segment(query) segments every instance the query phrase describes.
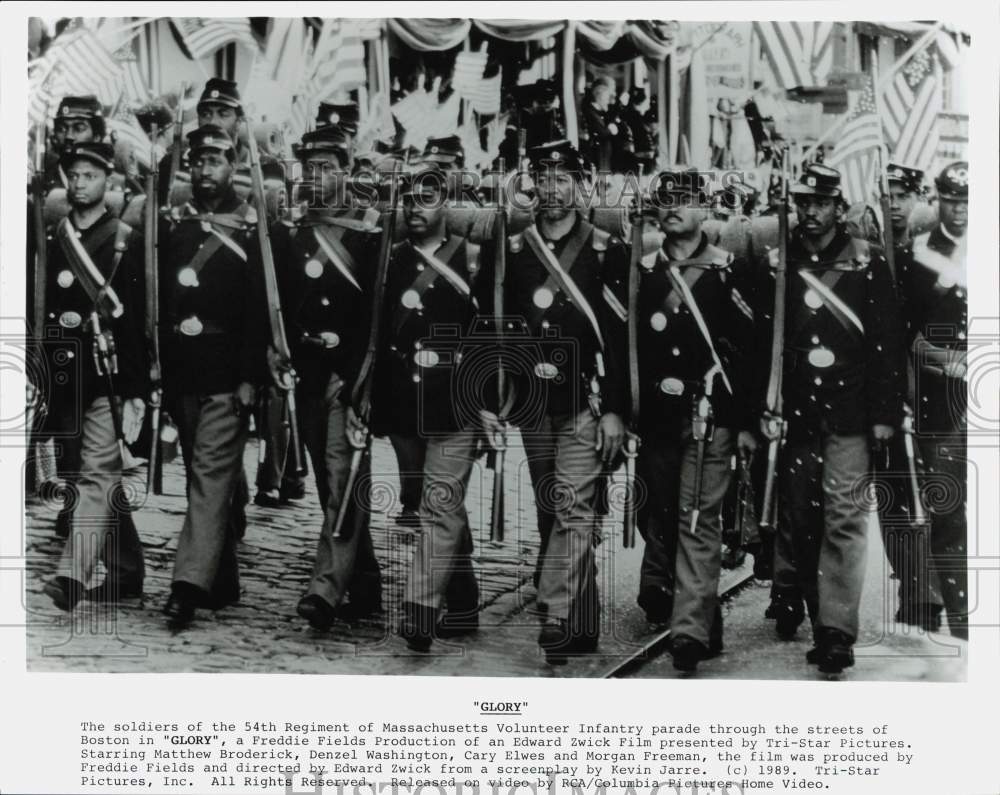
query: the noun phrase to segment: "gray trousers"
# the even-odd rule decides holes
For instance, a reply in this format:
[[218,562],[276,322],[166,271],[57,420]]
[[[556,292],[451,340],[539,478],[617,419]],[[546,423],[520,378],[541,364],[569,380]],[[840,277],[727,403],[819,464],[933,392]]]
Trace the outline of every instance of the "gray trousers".
[[316,559],[307,593],[321,598],[332,607],[338,606],[349,592],[352,603],[376,610],[381,602],[381,578],[369,528],[370,506],[370,469],[368,456],[362,457],[353,496],[354,508],[345,516],[340,539],[334,537],[335,522],[343,498],[354,448],[348,442],[346,435],[346,409],[339,399],[344,384],[338,375],[333,375],[323,395],[298,394],[298,415],[304,441],[313,467],[319,499],[324,511],[324,520],[318,541]]
[[718,600],[718,585],[720,576],[722,531],[721,509],[732,475],[730,463],[735,443],[734,432],[726,428],[716,428],[711,442],[707,443],[703,464],[699,514],[693,534],[690,526],[694,495],[697,446],[688,423],[683,430],[680,439],[672,443],[651,443],[646,439],[640,447],[636,464],[638,493],[642,498],[638,513],[638,526],[645,542],[640,578],[640,589],[650,585],[662,587],[673,598],[671,629],[674,636],[686,635],[708,646]]
[[[474,459],[476,434],[470,430],[463,430],[447,436],[433,436],[423,440],[411,437],[392,439],[393,447],[406,442],[424,445],[423,487],[419,511],[423,532],[412,562],[403,601],[436,609],[447,599],[449,611],[464,612],[478,607],[478,586],[472,571],[471,556],[473,545],[465,503],[466,491]],[[462,586],[456,590],[455,583]]]
[[809,440],[789,440],[783,450],[779,476],[781,513],[775,548],[774,595],[775,600],[805,600],[813,626],[837,629],[856,639],[859,625],[859,606],[865,573],[868,519],[866,497],[870,458],[868,438],[862,435],[844,436],[826,433]]
[[103,561],[107,569],[107,583],[143,583],[144,567],[142,546],[121,488],[122,459],[113,424],[110,406],[107,397],[98,397],[82,412],[80,437],[60,440],[62,452],[58,468],[71,486],[72,530],[66,542],[58,565],[57,574],[87,585],[99,560]]
[[[597,518],[594,511],[596,487],[601,471],[600,453],[595,449],[597,421],[588,409],[575,415],[545,416],[539,428],[522,434],[535,496],[541,542],[539,560],[538,601],[552,617],[569,619],[575,603],[595,586],[594,547],[598,539]],[[597,625],[597,616],[587,617],[587,623]]]
[[237,561],[234,498],[243,470],[243,456],[248,430],[247,417],[237,412],[234,393],[221,393],[209,395],[183,395],[175,403],[172,414],[177,424],[187,477],[188,507],[178,544],[172,581],[189,583],[230,602],[240,594]]

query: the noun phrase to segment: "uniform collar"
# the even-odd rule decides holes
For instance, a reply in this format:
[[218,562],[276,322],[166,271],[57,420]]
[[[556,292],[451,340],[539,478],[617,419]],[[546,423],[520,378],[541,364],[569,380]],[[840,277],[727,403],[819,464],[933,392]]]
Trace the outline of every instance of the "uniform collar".
[[[702,230],[699,242],[693,252],[685,259],[690,261],[699,259],[705,251],[709,244],[706,233]],[[666,249],[666,241],[665,239],[660,249],[661,255],[661,259],[667,262],[673,261]]]
[[105,210],[97,219],[93,224],[84,229],[79,229],[76,225],[71,211],[67,216],[71,225],[85,237],[101,227],[114,218],[106,207]]
[[224,194],[219,204],[214,211],[210,211],[199,205],[197,200],[193,195],[190,204],[196,211],[199,214],[211,212],[217,214],[230,213],[234,211],[242,204],[242,200],[237,195],[234,188],[232,187]]
[[821,251],[814,253],[807,249],[804,242],[804,236],[797,227],[790,236],[790,248],[796,259],[829,262],[836,260],[844,249],[850,243],[851,237],[844,225],[838,225],[834,236],[829,244]]

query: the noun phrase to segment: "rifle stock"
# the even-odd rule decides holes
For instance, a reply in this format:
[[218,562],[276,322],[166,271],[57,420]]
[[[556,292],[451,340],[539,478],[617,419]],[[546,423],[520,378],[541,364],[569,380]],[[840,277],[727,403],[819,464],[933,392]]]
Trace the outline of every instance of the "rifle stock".
[[287,341],[268,226],[266,198],[259,153],[250,120],[245,117],[247,131],[251,177],[256,206],[256,223],[267,297],[272,344],[281,362],[281,387],[284,393],[285,415],[289,433],[289,448],[286,452],[286,458],[290,453],[293,472],[298,476],[304,472],[301,442],[299,437],[295,396],[296,376],[292,363],[291,351]]
[[788,219],[789,212],[787,158],[787,149],[782,155],[782,194],[779,210],[779,239],[778,260],[775,277],[773,324],[769,379],[766,397],[766,406],[775,436],[769,440],[764,493],[760,523],[762,527],[772,528],[776,527],[776,485],[778,453],[784,437],[785,425],[781,416],[782,408],[782,386],[787,266]]

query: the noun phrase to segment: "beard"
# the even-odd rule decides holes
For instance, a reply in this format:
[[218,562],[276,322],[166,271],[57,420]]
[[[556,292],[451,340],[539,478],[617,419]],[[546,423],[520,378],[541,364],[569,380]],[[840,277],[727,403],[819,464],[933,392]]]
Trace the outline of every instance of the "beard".
[[105,197],[103,193],[95,198],[93,197],[79,197],[74,193],[70,193],[67,198],[69,203],[73,209],[80,211],[88,211],[104,203]]
[[213,181],[199,182],[192,184],[192,193],[195,198],[202,201],[216,199],[221,196],[224,191],[222,186],[218,183]]

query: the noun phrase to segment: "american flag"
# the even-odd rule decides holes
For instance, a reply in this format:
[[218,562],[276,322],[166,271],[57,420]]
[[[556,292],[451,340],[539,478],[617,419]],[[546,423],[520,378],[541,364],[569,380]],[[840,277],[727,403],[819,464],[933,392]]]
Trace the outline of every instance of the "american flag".
[[29,100],[29,120],[33,126],[47,121],[55,113],[56,105],[56,97],[53,90],[57,69],[48,58],[44,58],[35,63],[29,76],[28,96]]
[[151,143],[150,138],[143,129],[133,112],[122,106],[118,108],[108,120],[110,131],[115,143],[122,142],[128,144],[138,163],[145,168],[151,168],[165,153],[165,149],[158,143],[156,147],[155,160],[151,160]]
[[456,57],[455,67],[452,83],[453,87],[464,99],[468,100],[475,111],[482,114],[494,114],[499,112],[501,96],[501,72],[490,78],[483,77],[487,64],[487,53],[485,47],[480,51],[462,51]]
[[913,56],[908,64],[896,74],[891,83],[885,87],[883,95],[883,127],[886,140],[893,154],[894,160],[924,170],[930,167],[938,142],[937,115],[943,110],[942,79],[940,67],[929,51],[925,48]]
[[81,95],[94,94],[104,106],[114,105],[122,93],[122,68],[92,31],[84,27],[80,27],[56,37],[47,54],[57,72],[56,81],[62,95]]
[[786,89],[795,87],[824,84],[833,62],[833,41],[834,23],[829,21],[819,22],[770,21],[754,23],[754,27],[778,84]]
[[123,94],[126,101],[133,104],[143,104],[150,98],[150,92],[147,87],[131,42],[126,42],[114,55],[115,60],[119,63],[122,71]]
[[826,164],[841,171],[845,195],[849,202],[867,201],[874,187],[879,163],[880,150],[884,147],[881,124],[876,106],[874,83],[870,75],[866,75],[864,89],[855,98],[847,122],[840,133],[833,152],[825,161]]
[[222,47],[235,42],[253,50],[258,50],[258,44],[252,33],[249,18],[189,18],[182,17],[171,20],[183,41],[186,48],[193,59],[199,59],[209,56]]
[[436,78],[431,91],[419,89],[411,93],[392,106],[392,113],[405,131],[404,145],[423,149],[428,138],[449,135],[456,130],[460,106],[460,96],[456,91],[443,103],[437,102],[441,78]]
[[314,62],[315,66],[312,81],[315,102],[336,100],[341,95],[366,83],[366,74],[363,42],[357,25],[353,19],[326,19],[317,42]]

